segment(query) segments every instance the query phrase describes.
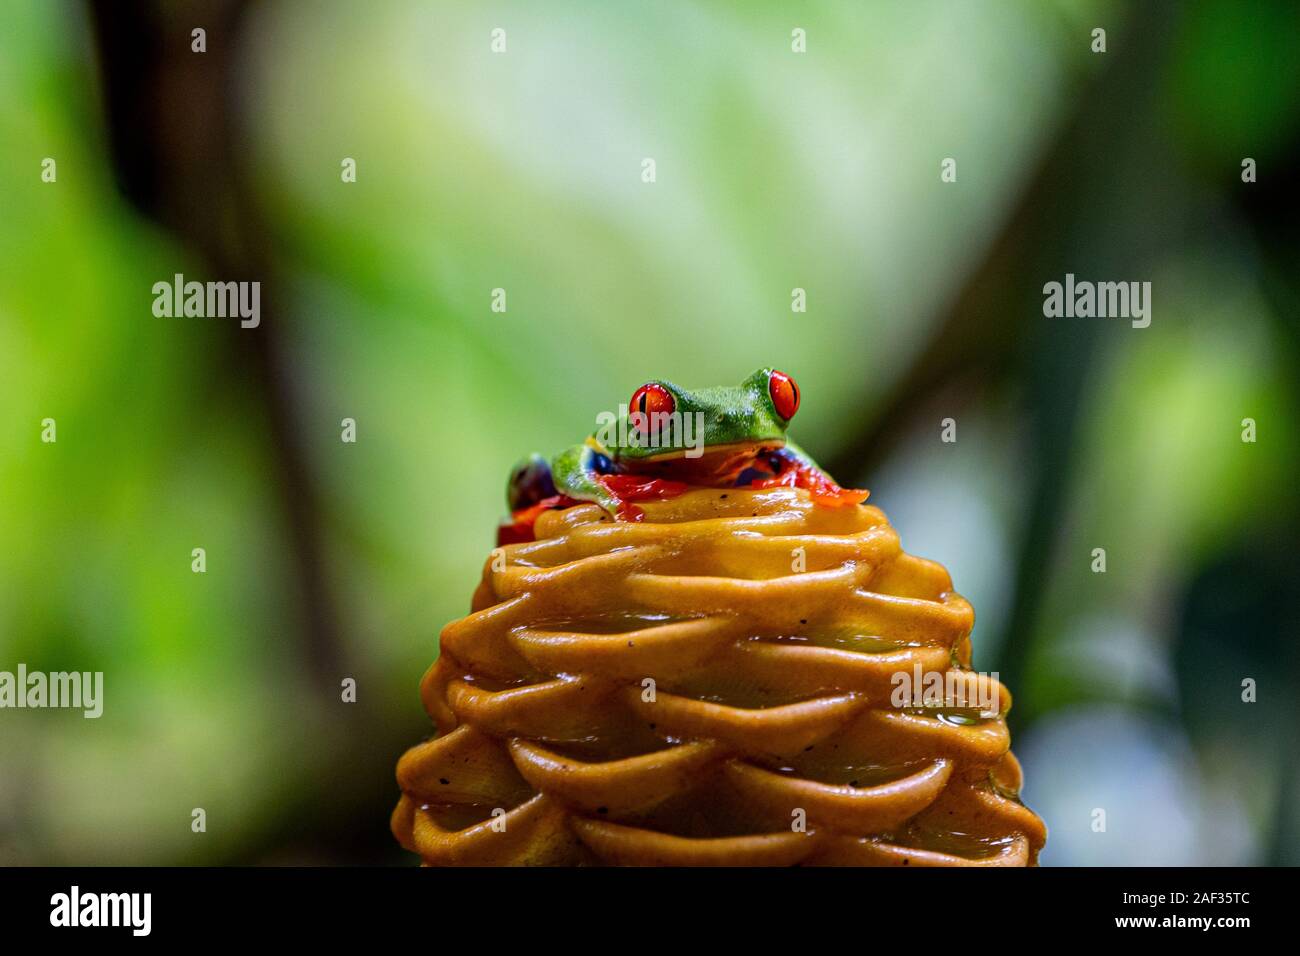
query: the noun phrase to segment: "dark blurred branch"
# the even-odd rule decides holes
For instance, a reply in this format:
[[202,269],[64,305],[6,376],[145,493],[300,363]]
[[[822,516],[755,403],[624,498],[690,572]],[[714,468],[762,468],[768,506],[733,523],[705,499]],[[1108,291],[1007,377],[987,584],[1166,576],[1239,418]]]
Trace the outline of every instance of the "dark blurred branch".
[[[284,337],[280,333],[284,294],[266,238],[268,231],[246,177],[245,158],[251,151],[236,114],[236,57],[250,4],[233,0],[177,5],[142,1],[94,0],[89,3],[102,78],[109,144],[116,180],[128,200],[167,229],[206,265],[207,279],[261,281],[261,325],[246,329],[231,321],[221,326],[227,386],[253,393],[265,415],[268,458],[293,552],[289,579],[296,582],[300,653],[305,669],[322,686],[337,690],[342,670],[342,652],[323,558],[318,519],[318,493],[309,468],[302,436],[308,430],[288,379]],[[197,26],[207,31],[207,51],[192,53],[190,31]]]
[[[1074,95],[1074,107],[982,263],[972,273],[909,372],[892,385],[870,425],[829,464],[832,475],[868,477],[915,427],[918,407],[930,412],[937,395],[1003,389],[1025,404],[1017,417],[1027,423],[1025,520],[1017,547],[1010,612],[1000,646],[1001,679],[1014,689],[1022,687],[1041,608],[1045,579],[1068,501],[1071,467],[1079,429],[1079,410],[1090,371],[1103,344],[1097,324],[1050,325],[1041,314],[1042,284],[1070,272],[1083,274],[1112,265],[1119,269],[1151,249],[1117,248],[1108,243],[1108,233],[1087,220],[1089,211],[1106,206],[1105,197],[1114,193],[1114,165],[1097,163],[1096,141],[1125,144],[1125,150],[1144,140],[1144,112],[1134,107],[1133,97],[1154,95],[1158,73],[1152,63],[1165,48],[1172,9],[1159,4],[1130,9],[1123,48],[1112,51]],[[1011,711],[1013,730],[1033,716],[1036,701]],[[1145,231],[1149,243],[1159,243],[1163,231],[1155,227]]]

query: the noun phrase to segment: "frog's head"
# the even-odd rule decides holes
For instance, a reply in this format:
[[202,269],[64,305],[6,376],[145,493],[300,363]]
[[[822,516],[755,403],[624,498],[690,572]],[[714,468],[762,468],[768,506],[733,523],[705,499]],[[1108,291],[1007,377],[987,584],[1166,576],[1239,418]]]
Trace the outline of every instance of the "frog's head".
[[707,458],[715,462],[784,446],[787,426],[799,407],[799,389],[791,377],[780,371],[765,367],[755,372],[739,385],[687,390],[663,380],[650,381],[636,390],[629,402],[627,413],[606,423],[612,426],[597,433],[600,443],[619,460],[650,463]]

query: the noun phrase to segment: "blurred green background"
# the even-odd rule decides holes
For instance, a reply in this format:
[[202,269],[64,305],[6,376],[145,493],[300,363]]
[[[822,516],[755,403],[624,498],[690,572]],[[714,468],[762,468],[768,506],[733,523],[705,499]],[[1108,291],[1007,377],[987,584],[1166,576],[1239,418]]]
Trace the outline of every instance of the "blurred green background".
[[[505,472],[522,453],[570,445],[648,376],[694,385],[735,383],[761,364],[789,370],[804,389],[794,437],[843,482],[870,488],[912,552],[942,561],[976,609],[975,664],[1011,686],[1014,745],[1027,770],[1026,800],[1051,827],[1044,864],[1299,863],[1300,564],[1295,560],[1300,248],[1288,190],[1300,151],[1300,8],[1293,3],[911,2],[868,3],[68,2],[9,0],[0,12],[0,669],[104,670],[106,713],[0,712],[0,863],[410,863],[387,832],[396,757],[432,731],[416,695],[443,623],[464,613],[500,516]],[[174,275],[262,281],[262,323],[153,317],[151,285]],[[1042,286],[1070,272],[1082,279],[1152,281],[1153,322],[1044,318]],[[342,678],[358,680],[357,703],[340,701]],[[1258,703],[1241,702],[1242,679],[1258,680]],[[340,442],[341,419],[356,419],[357,443]],[[57,444],[39,441],[45,417],[57,419]],[[940,161],[957,159],[957,182],[940,182]],[[1258,182],[1242,183],[1242,158],[1258,162]],[[790,311],[793,288],[807,290],[807,313]],[[207,573],[191,573],[194,547],[207,550]],[[206,809],[207,833],[190,832],[194,807]],[[490,310],[492,289],[507,290],[507,313]],[[958,441],[940,442],[940,420],[952,417]],[[1107,573],[1092,573],[1093,548],[1106,548]],[[193,28],[206,29],[207,53],[191,52]],[[791,52],[792,29],[806,30],[807,53]],[[341,182],[342,159],[356,159],[357,182]],[[57,160],[57,182],[41,181],[43,158]],[[1106,53],[1091,52],[1093,28],[1106,29]],[[496,27],[506,30],[507,53],[490,51]]]

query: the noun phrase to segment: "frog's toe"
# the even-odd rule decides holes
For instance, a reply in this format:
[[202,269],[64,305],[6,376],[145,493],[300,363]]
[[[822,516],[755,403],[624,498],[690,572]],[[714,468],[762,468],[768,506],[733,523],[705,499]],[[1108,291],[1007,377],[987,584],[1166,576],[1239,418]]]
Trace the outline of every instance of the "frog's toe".
[[508,506],[512,512],[533,506],[544,499],[557,494],[550,466],[546,459],[539,454],[535,453],[520,461],[512,470],[507,489]]

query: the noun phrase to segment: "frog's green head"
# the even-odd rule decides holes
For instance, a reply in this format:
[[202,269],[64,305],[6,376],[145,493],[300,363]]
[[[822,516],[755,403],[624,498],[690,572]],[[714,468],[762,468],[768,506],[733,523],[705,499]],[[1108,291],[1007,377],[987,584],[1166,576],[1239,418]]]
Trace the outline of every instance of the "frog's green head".
[[596,433],[596,441],[619,460],[669,460],[683,457],[696,458],[726,446],[774,448],[784,446],[787,425],[799,407],[799,390],[792,377],[766,367],[755,372],[739,385],[687,390],[663,380],[650,381],[635,391],[624,414],[603,419],[604,426]]

